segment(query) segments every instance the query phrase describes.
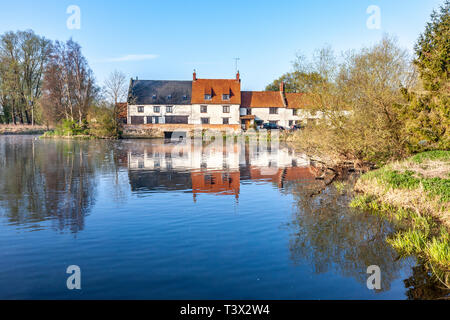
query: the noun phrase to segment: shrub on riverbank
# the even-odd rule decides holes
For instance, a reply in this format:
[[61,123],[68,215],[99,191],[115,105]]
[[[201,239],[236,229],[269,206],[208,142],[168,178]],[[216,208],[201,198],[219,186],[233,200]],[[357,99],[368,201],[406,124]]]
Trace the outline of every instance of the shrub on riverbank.
[[41,138],[55,138],[59,137],[72,138],[104,138],[109,139],[118,137],[119,133],[112,118],[110,114],[106,113],[102,113],[97,116],[96,120],[91,122],[92,123],[85,122],[80,125],[78,122],[69,120],[64,120],[56,126],[54,130],[46,132]]
[[82,125],[81,125],[74,121],[68,120],[63,120],[60,124],[56,125],[54,130],[47,132],[42,136],[45,137],[66,137],[83,136],[87,136],[89,135],[89,131],[87,127],[87,122]]
[[[322,50],[309,67],[297,68],[303,64],[299,63],[293,65],[302,77],[294,76],[295,80],[289,83],[290,90],[307,93],[309,107],[320,116],[316,123],[308,121],[306,128],[295,133],[287,139],[297,144],[308,153],[328,158],[335,162],[350,161],[381,165],[393,160],[402,159],[412,154],[419,152],[450,148],[450,95],[450,54],[447,36],[450,32],[450,1],[446,0],[438,11],[433,12],[430,22],[416,43],[414,59],[404,50],[399,47],[395,39],[384,37],[382,41],[374,46],[347,53],[341,63],[336,63],[336,58],[327,50]],[[304,87],[303,74],[311,75],[317,74],[321,76]]]
[[407,255],[413,254],[426,260],[430,265],[432,270],[446,285],[450,287],[450,151],[433,151],[418,154],[400,162],[391,163],[379,169],[364,174],[357,182],[355,190],[363,194],[354,199],[351,204],[352,207],[358,207],[384,216],[398,223],[400,227],[400,231],[387,241],[402,254]]

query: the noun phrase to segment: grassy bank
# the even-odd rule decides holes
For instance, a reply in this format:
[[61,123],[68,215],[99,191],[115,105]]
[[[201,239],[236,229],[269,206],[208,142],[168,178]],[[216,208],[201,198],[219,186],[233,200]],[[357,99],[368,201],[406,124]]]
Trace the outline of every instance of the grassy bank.
[[87,122],[81,125],[74,121],[64,120],[63,122],[55,127],[55,129],[45,132],[40,138],[44,139],[47,138],[55,138],[78,139],[117,139],[120,133],[118,132],[112,124],[105,125],[104,123],[92,123],[88,124]]
[[0,135],[27,135],[42,134],[49,130],[46,126],[40,126],[36,125],[34,126],[30,125],[26,125],[18,124],[20,125],[6,124],[0,124]]
[[356,191],[360,193],[351,203],[351,207],[358,207],[381,215],[395,222],[399,226],[399,231],[387,241],[402,255],[414,255],[424,260],[433,272],[443,284],[450,288],[450,151],[432,151],[418,154],[405,160],[391,163],[377,170],[371,171],[361,176],[355,187]]

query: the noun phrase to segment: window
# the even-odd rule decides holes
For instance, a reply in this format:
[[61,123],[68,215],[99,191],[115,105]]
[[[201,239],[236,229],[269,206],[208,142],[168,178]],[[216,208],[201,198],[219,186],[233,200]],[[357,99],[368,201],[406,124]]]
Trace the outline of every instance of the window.
[[247,115],[252,115],[252,109],[251,108],[247,108]]
[[211,100],[212,99],[212,95],[210,94],[205,94],[204,96],[205,100]]
[[230,106],[223,106],[223,113],[230,113]]
[[209,120],[211,119],[208,118],[201,118],[201,123],[204,124],[209,124]]
[[140,124],[144,124],[144,117],[142,116],[131,116],[131,124],[136,125]]
[[152,98],[154,100],[156,100],[157,96],[155,95],[153,95]]
[[147,124],[158,124],[160,123],[159,118],[160,117],[154,116],[148,116],[147,119]]
[[278,108],[270,108],[270,114],[278,114]]
[[207,107],[208,106],[201,106],[201,113],[207,113],[208,112]]
[[184,95],[183,98],[183,100],[187,100],[188,99],[187,95]]
[[173,99],[172,98],[172,95],[168,95],[167,98],[169,100]]
[[222,96],[222,100],[230,100],[230,94],[223,94]]
[[172,113],[173,111],[173,110],[172,106],[166,106],[166,113]]
[[138,106],[137,109],[138,113],[143,113],[144,111],[144,106]]
[[290,128],[293,124],[293,120],[289,120],[289,126]]
[[291,110],[293,111],[293,116],[296,116],[297,115],[297,111],[299,110],[296,109]]
[[156,113],[159,113],[160,111],[160,107],[158,106],[154,106],[153,110],[155,114]]
[[228,125],[229,123],[229,118],[223,118],[223,124]]

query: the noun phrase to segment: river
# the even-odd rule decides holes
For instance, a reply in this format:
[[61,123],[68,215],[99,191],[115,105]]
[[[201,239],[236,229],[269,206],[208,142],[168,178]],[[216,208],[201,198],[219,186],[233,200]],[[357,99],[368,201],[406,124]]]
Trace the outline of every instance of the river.
[[[67,140],[41,140],[34,136],[0,136],[0,299],[422,299],[435,297],[435,292],[422,268],[413,257],[400,259],[396,252],[386,244],[385,237],[396,231],[393,225],[374,215],[347,208],[352,192],[342,192],[332,185],[313,197],[319,171],[307,157],[285,146],[264,148],[243,142],[212,146],[206,144],[172,143],[160,140],[85,141]],[[81,290],[69,290],[66,285],[68,266],[79,266],[81,273]],[[370,290],[367,286],[367,268],[372,265],[379,266],[381,273],[381,290]]]

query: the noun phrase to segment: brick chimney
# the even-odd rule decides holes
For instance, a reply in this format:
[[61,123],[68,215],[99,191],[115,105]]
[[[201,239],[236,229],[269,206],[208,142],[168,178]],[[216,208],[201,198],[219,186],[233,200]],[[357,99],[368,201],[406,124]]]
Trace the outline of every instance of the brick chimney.
[[284,93],[285,92],[284,81],[281,81],[280,86],[280,92]]
[[194,68],[193,77],[193,81],[196,81],[197,79],[196,75],[196,71]]
[[239,71],[237,71],[236,78],[237,81],[240,81],[240,75]]

